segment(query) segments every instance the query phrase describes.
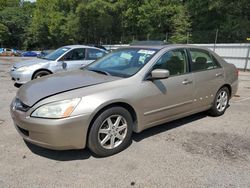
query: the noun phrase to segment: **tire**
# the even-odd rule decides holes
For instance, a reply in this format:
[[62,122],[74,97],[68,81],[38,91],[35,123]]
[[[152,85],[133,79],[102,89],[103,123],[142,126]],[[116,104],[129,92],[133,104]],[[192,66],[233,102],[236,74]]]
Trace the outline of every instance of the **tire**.
[[214,100],[213,105],[209,111],[208,111],[211,116],[220,116],[224,114],[228,106],[230,95],[229,96],[229,91],[227,87],[222,87],[217,93]]
[[47,75],[52,74],[50,72],[45,70],[42,70],[37,72],[33,75],[33,79],[36,79]]
[[90,129],[88,137],[88,147],[96,156],[103,157],[109,156],[117,153],[123,150],[128,147],[131,142],[132,128],[133,123],[131,115],[127,110],[118,106],[108,108],[108,109],[100,113],[94,121]]
[[18,88],[19,88],[23,85],[22,84],[14,83],[14,86]]

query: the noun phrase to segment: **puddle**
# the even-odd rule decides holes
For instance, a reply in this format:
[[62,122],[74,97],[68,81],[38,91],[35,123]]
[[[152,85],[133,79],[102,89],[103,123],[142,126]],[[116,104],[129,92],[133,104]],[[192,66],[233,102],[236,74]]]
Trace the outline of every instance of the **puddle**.
[[186,141],[182,143],[182,147],[184,148],[186,152],[193,154],[201,155],[218,160],[225,160],[236,161],[240,160],[243,161],[250,160],[250,140],[236,135],[232,135],[224,133],[204,133],[192,132],[188,137]]

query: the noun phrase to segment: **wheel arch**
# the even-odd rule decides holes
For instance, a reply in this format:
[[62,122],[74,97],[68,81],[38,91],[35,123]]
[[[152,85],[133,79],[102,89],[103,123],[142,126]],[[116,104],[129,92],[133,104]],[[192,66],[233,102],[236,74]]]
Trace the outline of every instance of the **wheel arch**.
[[129,104],[125,102],[112,102],[114,103],[107,104],[104,106],[103,106],[94,113],[93,117],[92,117],[88,127],[87,136],[87,141],[88,139],[89,133],[94,121],[95,121],[95,120],[99,115],[100,114],[106,110],[113,107],[122,107],[126,109],[130,114],[132,118],[133,122],[133,130],[135,130],[137,125],[136,126],[137,122],[137,116],[136,112],[133,107]]
[[36,70],[32,75],[31,79],[33,80],[34,78],[34,76],[37,72],[42,71],[46,71],[50,73],[51,74],[53,74],[53,72],[48,69],[44,68],[43,68]]
[[226,87],[229,91],[229,95],[231,99],[232,95],[231,97],[232,93],[232,88],[230,84],[224,84],[224,85],[220,87],[220,89],[224,87]]

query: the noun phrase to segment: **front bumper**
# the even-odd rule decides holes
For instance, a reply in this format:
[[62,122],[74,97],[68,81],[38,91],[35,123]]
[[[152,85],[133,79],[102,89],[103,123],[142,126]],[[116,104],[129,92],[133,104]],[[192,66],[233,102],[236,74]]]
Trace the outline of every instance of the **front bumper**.
[[88,127],[89,123],[89,115],[85,115],[77,116],[61,119],[51,119],[35,118],[27,116],[25,112],[18,111],[11,108],[11,115],[18,133],[27,141],[39,146],[51,149],[59,150],[76,149],[80,149],[85,148],[86,144]]
[[34,72],[30,71],[19,72],[15,69],[10,71],[10,75],[12,80],[16,82],[14,83],[20,84],[24,84],[31,80],[32,79],[32,75],[33,73]]

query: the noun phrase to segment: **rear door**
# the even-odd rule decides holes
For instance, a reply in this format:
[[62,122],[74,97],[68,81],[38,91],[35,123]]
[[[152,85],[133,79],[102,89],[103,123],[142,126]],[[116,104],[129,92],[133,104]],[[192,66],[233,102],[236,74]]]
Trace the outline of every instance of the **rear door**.
[[194,77],[195,91],[195,98],[194,107],[196,108],[200,108],[205,107],[211,104],[213,104],[212,103],[217,92],[224,82],[224,76],[222,67],[220,65],[216,59],[208,51],[200,49],[194,49],[190,48],[192,49],[188,49],[191,68],[191,72],[192,72]]

